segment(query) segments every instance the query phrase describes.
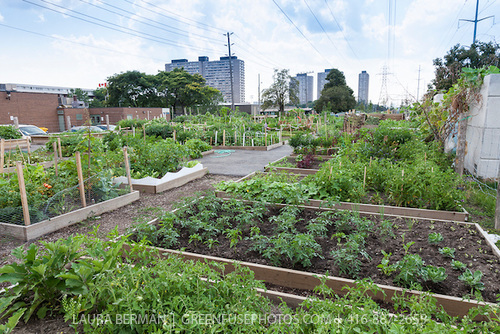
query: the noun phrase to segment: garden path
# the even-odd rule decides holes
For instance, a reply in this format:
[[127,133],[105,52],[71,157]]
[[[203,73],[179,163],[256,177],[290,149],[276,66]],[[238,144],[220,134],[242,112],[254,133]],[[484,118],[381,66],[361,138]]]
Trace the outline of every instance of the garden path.
[[291,146],[287,145],[284,145],[269,151],[235,150],[229,154],[227,153],[219,154],[211,154],[197,160],[201,162],[203,166],[208,168],[209,172],[212,174],[239,176],[245,176],[255,171],[264,171],[264,167],[269,163],[291,154],[293,150]]

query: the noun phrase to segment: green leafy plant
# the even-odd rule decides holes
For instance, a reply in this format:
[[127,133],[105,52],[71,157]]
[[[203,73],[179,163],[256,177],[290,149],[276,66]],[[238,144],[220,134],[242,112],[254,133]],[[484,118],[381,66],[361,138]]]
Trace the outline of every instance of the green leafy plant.
[[446,269],[442,267],[429,266],[425,267],[427,279],[433,282],[434,283],[438,283],[443,281],[447,278]]
[[484,290],[485,286],[484,285],[481,281],[483,274],[480,270],[476,270],[473,274],[470,269],[466,269],[458,278],[459,280],[464,282],[466,285],[470,286],[472,290],[480,290],[478,291]]
[[452,260],[451,263],[451,265],[453,269],[462,271],[466,269],[467,267],[467,265],[461,262],[456,260]]
[[428,242],[431,244],[436,244],[440,243],[444,239],[441,233],[433,232],[428,235]]
[[454,258],[455,256],[455,248],[445,247],[441,248],[438,249],[439,253],[445,256],[450,258]]

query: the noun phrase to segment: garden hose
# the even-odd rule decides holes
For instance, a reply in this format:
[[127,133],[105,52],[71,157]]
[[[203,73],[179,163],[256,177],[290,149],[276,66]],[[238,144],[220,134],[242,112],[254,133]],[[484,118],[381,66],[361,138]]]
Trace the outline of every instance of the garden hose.
[[225,157],[230,155],[236,151],[234,150],[214,150],[214,154],[218,154],[214,156],[216,158]]

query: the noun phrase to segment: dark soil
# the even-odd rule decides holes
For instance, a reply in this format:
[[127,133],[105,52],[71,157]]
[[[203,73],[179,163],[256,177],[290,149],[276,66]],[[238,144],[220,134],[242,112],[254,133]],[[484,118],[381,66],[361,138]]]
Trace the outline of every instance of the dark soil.
[[[289,259],[282,256],[280,266],[287,268],[324,274],[328,271],[330,275],[354,279],[359,278],[370,278],[379,284],[395,286],[393,281],[395,274],[387,276],[377,268],[383,258],[382,250],[388,253],[393,253],[389,260],[391,264],[401,260],[405,254],[403,245],[414,242],[409,248],[409,253],[420,255],[426,266],[444,267],[448,276],[443,282],[435,283],[420,280],[418,283],[426,290],[450,296],[462,297],[470,295],[471,289],[458,279],[462,272],[451,267],[451,259],[439,253],[439,248],[446,247],[455,248],[455,260],[465,263],[472,272],[479,270],[484,274],[481,280],[486,287],[482,292],[483,300],[494,303],[500,291],[500,269],[499,260],[473,225],[448,222],[438,222],[400,218],[390,219],[395,237],[393,238],[380,233],[380,218],[373,217],[374,226],[366,240],[366,251],[370,258],[358,257],[361,262],[359,274],[355,277],[350,277],[340,272],[331,251],[339,248],[336,238],[331,239],[332,234],[338,232],[330,225],[327,238],[315,238],[321,246],[323,259],[317,257],[312,260],[312,266],[306,268],[299,264],[294,265]],[[229,238],[221,234],[217,238],[218,243],[210,249],[207,245],[200,242],[189,242],[189,234],[186,229],[175,226],[180,228],[181,233],[177,245],[171,248],[184,250],[190,252],[268,265],[274,265],[268,260],[255,251],[249,251],[254,242],[244,239],[250,235],[249,231],[243,230],[242,240],[235,246],[231,248]],[[278,209],[271,209],[269,213],[263,218],[262,223],[257,223],[262,235],[271,236],[276,235],[276,224],[269,221],[270,217],[280,214]],[[307,233],[306,227],[310,220],[316,217],[316,211],[307,208],[301,215],[302,220],[295,225],[298,233]],[[432,232],[441,233],[444,240],[437,245],[428,244],[428,236]]]
[[[293,168],[313,169],[317,170],[321,169],[322,164],[327,161],[325,160],[312,159],[307,162],[310,162],[305,164],[307,165],[302,164],[303,168],[296,159],[296,157],[287,157],[285,161],[286,162],[296,165]],[[281,167],[278,165],[276,165],[276,167]],[[305,158],[305,154],[303,157]]]

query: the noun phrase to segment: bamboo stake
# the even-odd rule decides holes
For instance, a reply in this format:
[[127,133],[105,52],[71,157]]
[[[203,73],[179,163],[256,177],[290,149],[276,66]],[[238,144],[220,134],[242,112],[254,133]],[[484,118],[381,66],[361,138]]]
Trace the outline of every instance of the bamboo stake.
[[55,175],[58,176],[58,157],[57,146],[56,142],[53,142],[54,157],[54,161]]
[[0,173],[3,173],[4,171],[4,164],[5,156],[4,158],[5,152],[5,141],[2,137],[2,139],[0,139]]
[[23,166],[21,162],[17,161],[16,164],[17,173],[18,177],[18,181],[23,211],[23,216],[25,225],[28,226],[30,225],[30,220],[29,209],[27,199],[27,197],[23,172]]
[[57,139],[58,146],[59,156],[62,160],[62,151],[61,140],[59,136]]
[[365,189],[366,182],[367,168],[365,165],[364,170],[364,176],[363,185],[363,189]]
[[124,156],[125,166],[127,178],[128,183],[130,190],[130,192],[133,192],[133,188],[131,176],[129,161],[127,149],[126,147],[123,147]]
[[82,169],[80,152],[78,150],[75,154],[77,171],[79,184],[80,197],[81,201],[82,207],[87,207],[86,202],[84,185]]

